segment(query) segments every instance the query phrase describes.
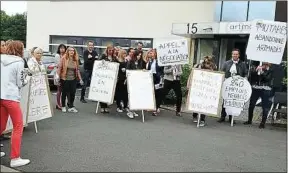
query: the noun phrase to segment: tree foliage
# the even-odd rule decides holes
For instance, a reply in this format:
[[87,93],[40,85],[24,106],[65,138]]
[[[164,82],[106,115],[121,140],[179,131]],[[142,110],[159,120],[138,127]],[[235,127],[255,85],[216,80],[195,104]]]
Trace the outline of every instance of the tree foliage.
[[18,40],[23,41],[24,45],[26,45],[26,31],[27,21],[27,17],[26,13],[20,14],[10,15],[12,16],[7,15],[6,12],[1,10],[1,40],[7,40],[11,39],[14,40]]

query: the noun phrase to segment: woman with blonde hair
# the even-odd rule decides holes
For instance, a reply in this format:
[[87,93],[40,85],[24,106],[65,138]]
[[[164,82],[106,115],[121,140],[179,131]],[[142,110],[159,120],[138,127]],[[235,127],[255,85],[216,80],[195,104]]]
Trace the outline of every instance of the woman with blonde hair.
[[77,81],[80,80],[80,84],[83,85],[83,83],[80,72],[79,67],[79,59],[78,54],[75,48],[71,47],[68,47],[65,54],[61,59],[57,70],[58,75],[59,75],[62,88],[62,95],[61,99],[62,107],[61,109],[63,113],[67,112],[66,107],[66,97],[68,97],[68,112],[77,113],[78,111],[74,106],[75,95],[76,93]]
[[[117,61],[118,61],[119,65],[118,79],[117,81],[116,90],[115,94],[116,96],[117,112],[121,112],[126,111],[127,113],[129,112],[128,105],[128,94],[126,80],[126,65],[125,58],[127,55],[127,54],[126,50],[122,49],[120,49]],[[130,118],[132,118],[134,117],[129,114],[126,115]],[[121,101],[123,102],[123,106],[122,108]]]
[[[9,116],[12,120],[13,128],[11,140],[11,151],[10,155],[11,159],[10,166],[15,167],[22,166],[31,162],[27,159],[21,159],[20,155],[23,130],[23,118],[21,109],[20,104],[21,95],[20,94],[20,89],[28,83],[28,79],[26,79],[27,75],[24,71],[24,59],[23,61],[24,46],[22,42],[18,41],[11,41],[7,46],[5,55],[1,55],[1,116],[1,120],[0,133],[2,134],[6,128],[6,126]],[[5,155],[5,153],[1,151],[1,157]]]
[[28,61],[27,63],[29,71],[32,75],[34,75],[44,73],[45,75],[46,71],[45,67],[41,60],[43,52],[44,51],[40,48],[39,47],[35,48],[33,52],[31,50],[32,56]]

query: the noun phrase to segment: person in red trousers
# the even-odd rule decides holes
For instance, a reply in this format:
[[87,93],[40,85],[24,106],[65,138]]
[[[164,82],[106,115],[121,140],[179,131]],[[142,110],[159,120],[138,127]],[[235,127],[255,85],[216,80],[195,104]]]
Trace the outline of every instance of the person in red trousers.
[[[12,119],[13,128],[11,140],[11,151],[10,155],[11,159],[10,166],[13,167],[17,167],[25,165],[30,164],[30,160],[21,158],[20,155],[22,137],[23,129],[23,119],[21,110],[20,105],[20,90],[24,85],[28,83],[27,77],[28,77],[24,70],[24,62],[23,58],[24,46],[22,42],[18,41],[11,41],[6,48],[6,54],[1,54],[1,98],[0,102],[1,108],[1,120],[0,133],[2,134],[6,128],[7,122],[10,115],[11,121]],[[5,155],[5,153],[1,151],[1,157]]]

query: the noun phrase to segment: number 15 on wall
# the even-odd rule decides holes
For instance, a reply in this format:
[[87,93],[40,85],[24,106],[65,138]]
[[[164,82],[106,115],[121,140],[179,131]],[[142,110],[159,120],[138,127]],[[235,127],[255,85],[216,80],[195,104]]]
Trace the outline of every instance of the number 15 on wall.
[[196,34],[198,30],[197,25],[197,23],[191,23],[193,24],[188,23],[187,26],[187,34],[193,33],[191,34]]

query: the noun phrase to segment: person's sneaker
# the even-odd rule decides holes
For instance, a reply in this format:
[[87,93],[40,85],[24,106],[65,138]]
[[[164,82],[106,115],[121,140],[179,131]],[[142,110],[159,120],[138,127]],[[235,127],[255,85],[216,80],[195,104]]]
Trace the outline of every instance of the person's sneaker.
[[80,99],[80,100],[82,103],[86,103],[88,102],[84,99]]
[[104,113],[109,113],[109,109],[107,107],[105,110],[104,108]]
[[204,127],[205,125],[205,121],[200,121],[199,125],[200,127]]
[[68,112],[77,113],[79,111],[74,107],[70,108],[68,108]]
[[157,113],[160,113],[160,108],[158,108],[157,111]]
[[4,151],[3,153],[2,151],[0,154],[1,157],[4,157],[5,155]]
[[180,118],[181,114],[180,112],[176,112],[176,116],[179,116]]
[[20,158],[12,159],[11,158],[10,167],[15,168],[13,167],[18,167],[26,165],[30,163],[30,160],[28,159],[23,159],[19,157]]
[[197,117],[193,117],[192,121],[193,119],[193,123],[197,123],[198,121]]
[[66,107],[62,107],[61,109],[63,113],[66,113],[67,112]]
[[248,121],[247,121],[242,124],[247,125],[253,124],[251,123],[253,122]]
[[122,109],[118,108],[117,107],[117,112],[122,113],[124,111]]
[[0,143],[0,147],[3,147],[5,145],[1,144]]
[[265,128],[265,124],[261,123],[260,123],[259,127],[260,129],[264,129]]
[[103,108],[101,108],[101,113],[104,113],[105,111],[105,109]]
[[133,112],[133,115],[136,117],[140,116],[135,112]]
[[128,112],[127,115],[129,118],[133,119],[134,117],[133,113],[132,112]]
[[157,116],[157,112],[153,112],[152,115],[153,116]]
[[225,118],[221,118],[217,121],[220,123],[225,122]]

